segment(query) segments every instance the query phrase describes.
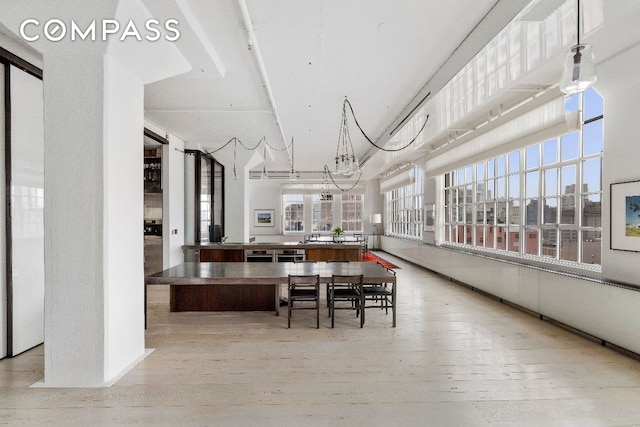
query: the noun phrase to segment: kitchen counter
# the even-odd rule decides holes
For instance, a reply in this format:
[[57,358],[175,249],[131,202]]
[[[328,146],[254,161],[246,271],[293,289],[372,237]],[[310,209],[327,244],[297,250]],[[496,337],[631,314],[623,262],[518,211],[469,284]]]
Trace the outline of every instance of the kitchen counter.
[[319,246],[330,248],[361,247],[361,243],[356,241],[334,242],[309,242],[305,243],[295,242],[265,242],[243,243],[213,243],[189,245],[182,245],[183,250],[200,250],[204,249],[225,250],[242,250],[295,249],[301,249],[316,248]]
[[361,242],[346,242],[342,243],[332,242],[309,242],[305,243],[291,242],[262,242],[258,243],[215,243],[192,245],[183,245],[184,257],[184,262],[270,262],[300,260],[327,261],[331,260],[342,261],[360,261],[363,248]]

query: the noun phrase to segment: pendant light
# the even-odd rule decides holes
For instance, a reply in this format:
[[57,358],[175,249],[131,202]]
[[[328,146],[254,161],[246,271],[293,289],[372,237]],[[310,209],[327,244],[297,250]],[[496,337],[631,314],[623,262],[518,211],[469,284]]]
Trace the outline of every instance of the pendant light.
[[292,136],[291,145],[291,170],[289,175],[289,179],[291,180],[295,180],[297,179],[297,175],[294,168],[294,141]]
[[237,138],[234,142],[234,152],[233,171],[233,175],[232,176],[234,180],[238,180],[240,178],[239,177],[236,166],[237,154]]
[[265,181],[268,180],[268,177],[266,169],[266,143],[265,146],[263,148],[263,169],[261,175],[261,180]]
[[584,91],[595,84],[597,77],[595,69],[595,61],[592,46],[588,44],[580,44],[580,23],[581,19],[580,10],[580,0],[577,0],[577,44],[570,49],[565,58],[564,69],[560,82],[559,87],[562,92],[569,95],[579,93]]

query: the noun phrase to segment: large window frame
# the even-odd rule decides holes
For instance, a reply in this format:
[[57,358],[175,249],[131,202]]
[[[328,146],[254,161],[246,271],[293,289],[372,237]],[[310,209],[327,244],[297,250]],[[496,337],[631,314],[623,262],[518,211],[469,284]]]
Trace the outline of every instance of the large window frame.
[[601,262],[602,219],[601,214],[602,190],[603,124],[603,99],[591,88],[583,94],[576,94],[565,99],[565,112],[581,111],[583,117],[578,130],[519,149],[510,151],[474,164],[446,173],[444,177],[444,240],[446,244],[458,245],[588,269],[598,269]]
[[423,193],[424,173],[422,169],[418,167],[414,167],[409,171],[411,183],[406,185],[395,188],[385,192],[385,216],[386,220],[385,229],[387,234],[393,236],[417,240],[421,240],[423,236],[424,221],[423,218]]
[[283,206],[283,224],[282,228],[284,233],[293,232],[305,232],[304,215],[304,194],[286,194],[282,196]]
[[346,233],[363,233],[363,217],[364,195],[357,193],[331,194],[325,195],[318,193],[309,194],[300,193],[282,194],[282,229],[284,234],[292,234],[315,233],[329,235],[335,227],[340,226]]
[[345,232],[363,232],[363,219],[362,215],[363,209],[363,194],[344,194],[341,198],[341,212],[342,216],[341,227]]
[[313,201],[312,208],[312,223],[311,232],[329,232],[333,229],[334,219],[334,196],[331,194],[315,194],[311,196]]

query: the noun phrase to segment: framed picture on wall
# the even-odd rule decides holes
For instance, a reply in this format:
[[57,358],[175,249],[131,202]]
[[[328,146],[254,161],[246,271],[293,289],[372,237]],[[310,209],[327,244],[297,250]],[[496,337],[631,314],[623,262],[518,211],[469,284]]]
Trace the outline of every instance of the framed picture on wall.
[[258,227],[259,226],[272,227],[275,225],[274,220],[274,209],[255,209],[254,214],[254,226]]
[[610,249],[616,250],[640,252],[640,180],[610,184],[610,191],[611,198],[610,203]]

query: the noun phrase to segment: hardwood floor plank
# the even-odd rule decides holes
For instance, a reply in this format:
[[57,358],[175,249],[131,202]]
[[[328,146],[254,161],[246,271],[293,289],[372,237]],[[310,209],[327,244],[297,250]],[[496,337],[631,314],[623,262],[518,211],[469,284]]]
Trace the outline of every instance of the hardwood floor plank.
[[0,359],[0,424],[37,426],[42,425],[164,425],[267,426],[273,425],[338,426],[381,425],[432,426],[517,426],[570,425],[590,426],[639,425],[640,414],[640,362],[531,315],[385,254],[399,269],[397,328],[391,328],[391,316],[378,309],[368,309],[364,329],[350,311],[339,312],[334,330],[323,309],[320,329],[316,331],[314,312],[295,311],[291,329],[286,328],[286,307],[279,318],[268,312],[170,313],[168,285],[150,287],[146,347],[156,349],[110,388],[100,389],[37,389],[28,387],[43,377],[43,350],[42,345],[12,359]]

